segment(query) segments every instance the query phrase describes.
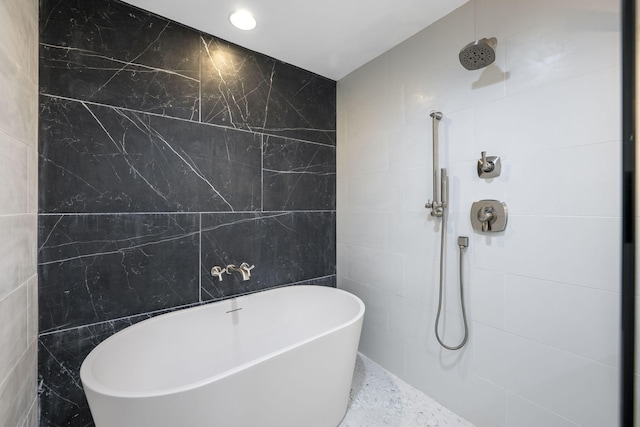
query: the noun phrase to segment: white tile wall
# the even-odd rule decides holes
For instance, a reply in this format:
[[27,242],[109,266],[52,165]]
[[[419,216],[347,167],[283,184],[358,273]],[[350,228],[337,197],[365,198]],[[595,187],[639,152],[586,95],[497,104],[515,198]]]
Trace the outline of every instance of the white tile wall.
[[[620,207],[620,76],[618,2],[604,0],[581,1],[473,0],[338,82],[338,238],[340,243],[338,286],[362,296],[368,306],[360,351],[397,375],[479,426],[594,426],[617,425]],[[441,167],[448,168],[450,195],[443,332],[447,342],[453,343],[461,337],[456,235],[470,236],[470,247],[465,250],[465,296],[471,327],[471,340],[461,353],[441,350],[433,335],[437,302],[440,225],[423,206],[431,196],[431,122],[428,113],[436,108],[445,115],[439,126]],[[507,231],[490,237],[470,230],[470,203],[483,197],[506,201],[510,214]],[[474,38],[498,36],[497,63],[483,70],[468,72],[458,63],[457,52]],[[475,171],[480,152],[502,156],[503,172],[499,178],[480,180]]]
[[0,270],[4,273],[0,285],[0,366],[0,426],[36,427],[39,421],[36,394],[37,362],[37,279],[36,275],[37,191],[37,86],[38,0],[7,0],[0,3],[0,237]]
[[538,427],[542,426],[549,427],[577,427],[579,425],[563,417],[553,413],[527,400],[515,395],[509,394],[507,402],[507,418],[509,426],[514,427]]

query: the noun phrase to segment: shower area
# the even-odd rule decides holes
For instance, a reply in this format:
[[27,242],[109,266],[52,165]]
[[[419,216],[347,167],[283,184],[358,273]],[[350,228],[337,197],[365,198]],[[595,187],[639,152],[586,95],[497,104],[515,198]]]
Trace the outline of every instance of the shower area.
[[[337,208],[337,286],[361,296],[367,307],[360,347],[363,354],[477,426],[617,426],[619,417],[621,183],[620,178],[621,107],[620,2],[608,0],[578,1],[472,0],[437,22],[338,81]],[[472,228],[472,206],[480,200],[496,200],[508,207],[508,221],[504,231],[488,232]],[[459,282],[459,235],[468,237],[462,274],[469,339],[460,350],[443,349],[434,332],[438,315],[441,233],[445,223],[442,308],[438,328],[441,340],[451,347],[465,341],[465,329]],[[435,200],[440,179],[446,180],[446,223],[424,205]],[[479,163],[492,157],[501,159],[499,176],[479,177]],[[481,47],[463,67],[461,49]],[[476,65],[490,47],[496,54],[493,63]],[[431,150],[435,126],[440,150]],[[447,171],[442,179],[434,164]],[[442,114],[438,121],[429,115],[434,111]]]

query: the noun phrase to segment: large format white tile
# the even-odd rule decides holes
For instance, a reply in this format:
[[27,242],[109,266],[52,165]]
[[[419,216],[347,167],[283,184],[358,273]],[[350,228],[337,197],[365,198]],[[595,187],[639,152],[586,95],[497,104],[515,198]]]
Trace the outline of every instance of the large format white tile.
[[556,13],[548,18],[507,38],[503,42],[506,46],[506,65],[511,77],[507,80],[507,93],[511,94],[520,91],[538,87],[554,82],[621,64],[620,50],[611,48],[619,43],[620,30],[617,7],[606,10],[589,10],[584,7],[560,10],[554,6]]
[[400,377],[404,377],[405,367],[405,355],[404,350],[405,344],[400,338],[390,334],[386,329],[364,322],[359,347],[359,351],[379,364],[383,366],[389,371]]
[[505,329],[505,273],[474,268],[471,273],[473,280],[468,291],[470,295],[469,311],[471,319],[475,322],[479,322],[500,329]]
[[39,423],[39,416],[38,399],[34,397],[30,408],[28,414],[22,427],[38,427]]
[[[477,198],[478,177],[476,170],[477,161],[469,161],[462,163],[455,163],[448,165],[447,169],[448,177],[448,211],[451,213],[463,213],[467,215],[467,221],[471,205]],[[483,194],[483,198],[500,198],[498,197],[489,197]],[[490,187],[493,189],[497,188],[495,185]],[[504,188],[502,185],[500,188]]]
[[384,53],[345,78],[346,88],[348,95],[346,103],[348,125],[347,136],[349,140],[366,138],[379,133],[400,127],[402,123],[402,93],[389,84],[389,56]]
[[4,381],[19,360],[26,349],[28,344],[27,321],[28,312],[27,307],[27,286],[23,285],[2,299],[0,299],[0,341],[5,344],[0,347],[0,382]]
[[29,157],[31,153],[27,146],[13,138],[0,130],[0,169],[0,215],[27,213],[29,208],[29,198],[33,195],[29,186]]
[[[441,359],[412,346],[407,346],[407,372],[405,381],[424,392],[457,414],[464,417],[479,427],[486,426],[506,427],[505,412],[506,392],[499,387],[479,377],[464,369],[460,369],[450,360]],[[460,352],[448,352],[449,358],[453,353],[456,357],[469,358]],[[457,362],[464,365],[465,360]]]
[[417,303],[429,305],[433,307],[437,304],[438,283],[439,261],[437,257],[415,257],[407,256],[405,262],[406,262],[405,279],[405,298]]
[[408,212],[417,213],[421,215],[428,215],[430,211],[425,206],[428,200],[433,199],[432,190],[432,174],[431,169],[424,168],[402,172],[402,180],[404,200],[404,212]]
[[389,170],[394,171],[398,171],[429,167],[432,161],[431,129],[429,120],[425,120],[394,130],[389,133]]
[[390,293],[346,278],[341,278],[338,287],[356,295],[365,303],[365,310],[364,321],[368,324],[377,326],[385,330],[388,328],[389,309],[390,301]]
[[486,151],[495,155],[507,155],[539,152],[566,147],[572,147],[619,140],[620,116],[620,67],[614,67],[542,87],[534,91],[523,92],[476,108],[476,145]]
[[426,348],[434,325],[434,313],[431,307],[423,304],[416,303],[405,298],[393,295],[390,299],[389,324],[389,332],[395,336],[401,338],[404,342],[419,348]]
[[20,426],[25,418],[29,418],[29,412],[36,397],[37,350],[37,345],[35,342],[27,349],[22,353],[21,357],[15,367],[4,381],[0,383],[0,425],[5,426]]
[[506,183],[508,195],[508,205],[511,212],[518,215],[531,215],[598,216],[619,217],[621,213],[621,188],[619,168],[619,161],[621,157],[619,141],[541,152],[510,156],[508,160],[510,168],[509,178]]
[[0,269],[3,273],[3,278],[0,282],[0,300],[23,283],[30,277],[35,274],[36,268],[36,215],[30,214],[26,215],[0,216],[0,236],[4,236],[0,244]]
[[579,427],[579,425],[565,418],[551,412],[533,403],[513,394],[509,394],[507,401],[507,422],[509,427]]
[[531,28],[550,23],[565,23],[567,30],[598,31],[618,31],[619,25],[619,2],[613,2],[609,0],[565,0],[561,1],[551,0],[539,0],[535,2],[524,0],[475,0],[477,7],[476,13],[477,19],[477,31],[479,35],[486,36],[493,35],[502,40]]
[[389,137],[387,133],[379,133],[366,138],[358,139],[349,138],[341,141],[338,145],[337,163],[338,167],[338,174],[343,177],[372,173],[373,172],[383,172],[388,170],[389,146]]
[[27,286],[27,343],[30,345],[37,340],[38,330],[38,280],[37,275],[33,275],[24,286]]
[[440,133],[440,150],[443,154],[443,161],[446,166],[455,163],[460,163],[472,161],[480,157],[480,153],[476,152],[474,127],[475,125],[475,110],[470,108],[454,112],[443,113],[443,118],[439,129]]
[[548,410],[585,427],[598,427],[618,424],[618,370],[548,346],[531,341],[515,335],[477,324],[474,330],[474,351],[476,372],[483,378],[520,396]]
[[515,216],[511,215],[505,232],[490,236],[476,234],[472,242],[475,247],[475,267],[564,283],[617,292],[620,284],[618,261],[619,263],[620,220],[616,218]]
[[32,36],[37,33],[38,18],[37,7],[34,14],[33,5],[37,1],[31,0],[4,0],[0,5],[0,50],[4,51],[6,56],[15,64],[22,73],[28,74],[31,60],[31,55],[36,48],[35,44],[38,41]]
[[378,173],[372,174],[353,176],[347,178],[347,204],[349,212],[393,212],[402,211],[404,206],[404,175],[401,173]]
[[352,246],[348,247],[348,262],[347,277],[350,279],[365,285],[399,295],[404,295],[405,274],[407,267],[405,264],[405,257],[401,255]]
[[33,214],[37,214],[38,210],[38,151],[37,147],[30,147],[27,153],[28,186],[27,193],[28,191],[27,202],[27,212]]
[[507,330],[520,336],[536,341],[615,367],[619,366],[619,327],[620,311],[619,307],[620,293],[610,292],[519,276],[507,275],[506,286],[506,314]]
[[36,146],[38,96],[37,85],[29,80],[25,71],[18,68],[4,52],[0,49],[0,129],[11,135],[25,144],[32,147]]
[[338,239],[340,243],[345,244],[359,246],[372,249],[381,250],[386,250],[389,244],[389,227],[387,214],[371,213],[361,213],[343,212],[339,226],[340,237]]
[[423,213],[395,213],[389,217],[389,248],[391,252],[398,253],[417,258],[429,259],[437,255],[438,248],[440,224],[439,220],[435,220],[425,212]]

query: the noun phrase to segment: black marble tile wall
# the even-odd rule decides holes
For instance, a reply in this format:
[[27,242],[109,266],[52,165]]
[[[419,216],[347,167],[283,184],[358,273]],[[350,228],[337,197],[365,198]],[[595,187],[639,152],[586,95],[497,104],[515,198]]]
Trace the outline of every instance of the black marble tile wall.
[[[333,212],[272,212],[268,213],[215,213],[202,215],[202,269],[201,273],[203,300],[219,299],[239,292],[244,292],[308,280],[312,278],[335,275],[335,216]],[[235,276],[225,276],[221,282],[210,275],[210,266],[218,265],[224,267],[228,262],[238,265],[247,259],[258,266],[252,272],[252,279],[246,283]]]
[[40,177],[39,208],[41,212],[94,213],[151,212],[253,211],[261,209],[262,135],[203,124],[45,96],[41,96],[40,125]]
[[[39,250],[40,390],[43,426],[89,426],[93,424],[79,379],[79,367],[87,353],[108,336],[133,323],[161,313],[273,287],[300,284],[335,286],[335,103],[335,82],[114,0],[40,0]],[[211,266],[245,262],[256,265],[249,282],[227,275],[221,283],[210,276]]]
[[239,48],[224,41],[213,37],[202,35],[202,121],[280,136],[335,145],[336,137],[336,91],[335,82],[254,52]]

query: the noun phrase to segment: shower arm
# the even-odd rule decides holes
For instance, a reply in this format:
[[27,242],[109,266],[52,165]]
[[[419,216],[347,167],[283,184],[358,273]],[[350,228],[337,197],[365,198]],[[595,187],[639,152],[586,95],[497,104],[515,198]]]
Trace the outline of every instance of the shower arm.
[[447,173],[445,168],[440,169],[440,185],[438,185],[438,161],[439,157],[438,150],[438,123],[442,118],[443,116],[441,112],[431,111],[430,116],[432,119],[432,123],[433,173],[433,200],[428,202],[425,206],[431,210],[431,216],[442,217],[447,204]]

